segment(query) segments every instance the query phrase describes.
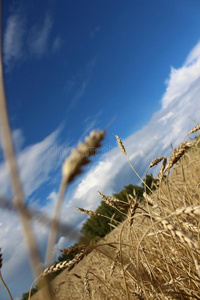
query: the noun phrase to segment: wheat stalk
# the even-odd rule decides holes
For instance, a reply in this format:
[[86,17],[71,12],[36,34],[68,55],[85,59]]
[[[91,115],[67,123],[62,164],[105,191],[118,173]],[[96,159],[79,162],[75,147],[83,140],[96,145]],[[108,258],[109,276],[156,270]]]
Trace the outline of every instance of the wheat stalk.
[[46,254],[46,261],[47,265],[51,264],[53,259],[54,251],[54,247],[57,235],[58,229],[58,222],[67,186],[67,184],[71,182],[78,174],[82,173],[82,167],[90,162],[89,157],[95,155],[99,146],[100,146],[106,131],[94,130],[90,134],[90,136],[85,138],[84,143],[79,143],[77,149],[73,150],[72,153],[65,161],[62,168],[62,179],[61,183],[58,197],[55,210],[51,228],[49,236],[48,244]]
[[15,196],[14,200],[14,204],[18,210],[21,220],[23,228],[24,235],[27,242],[28,247],[32,262],[32,268],[36,274],[38,274],[40,262],[39,255],[37,249],[35,240],[30,226],[28,213],[25,210],[24,203],[25,203],[24,199],[24,195],[22,189],[19,177],[17,165],[11,133],[8,116],[6,104],[6,100],[3,81],[2,57],[0,54],[0,116],[2,136],[2,144],[4,155],[8,165],[13,192]]
[[118,135],[114,136],[116,137],[118,145],[122,153],[125,155],[130,166],[137,176],[148,190],[151,192],[153,191],[148,187],[144,181],[140,176],[132,165],[127,155],[126,149],[125,148],[122,142],[122,141]]
[[166,165],[167,161],[167,159],[168,158],[164,157],[161,168],[160,169],[158,176],[158,179],[161,181],[163,177]]
[[[40,258],[35,239],[30,223],[30,217],[24,205],[25,201],[23,191],[21,185],[17,164],[15,154],[12,138],[7,109],[3,78],[2,55],[2,46],[0,40],[0,115],[2,138],[2,145],[4,156],[8,166],[11,183],[12,188],[14,196],[14,204],[19,214],[20,219],[22,226],[24,236],[30,257],[30,262],[33,273],[37,276],[42,270],[40,262]],[[47,296],[50,300],[52,299],[51,294],[51,287],[48,283],[48,287],[45,291],[45,297]],[[0,29],[0,35],[1,33],[1,27]]]
[[4,287],[6,291],[9,296],[10,299],[13,300],[12,296],[9,289],[4,280],[2,274],[1,270],[3,265],[3,259],[1,251],[1,247],[0,250],[0,280],[1,280]]
[[84,279],[84,286],[87,299],[88,298],[90,298],[90,293],[91,295],[90,291],[90,288],[88,276],[88,273],[86,273]]
[[[34,218],[34,221],[36,221],[45,225],[49,227],[49,224],[50,226],[52,220],[51,218],[40,211],[36,210],[31,207],[28,207],[27,210],[28,213],[30,218]],[[77,233],[79,232],[68,225],[63,223],[64,222],[59,221],[59,227],[60,233],[64,234],[62,235],[71,234],[70,238],[72,238],[75,240],[79,239],[80,237],[80,233]],[[5,197],[0,196],[0,206],[4,209],[8,210],[12,212],[17,213],[16,207],[15,207],[11,201],[11,199],[3,198]]]

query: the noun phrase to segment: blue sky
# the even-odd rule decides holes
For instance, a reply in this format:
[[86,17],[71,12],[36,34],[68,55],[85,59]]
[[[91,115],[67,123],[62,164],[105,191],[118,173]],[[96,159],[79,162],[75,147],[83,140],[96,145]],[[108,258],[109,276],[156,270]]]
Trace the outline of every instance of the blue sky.
[[[85,217],[76,212],[76,205],[89,209],[95,209],[99,203],[97,191],[110,195],[114,192],[119,192],[124,185],[139,182],[116,146],[115,133],[122,138],[133,163],[142,177],[152,159],[161,155],[169,155],[171,142],[175,147],[184,136],[200,119],[200,2],[194,0],[188,1],[184,0],[118,1],[89,0],[61,1],[48,0],[49,1],[4,1],[2,8],[4,78],[10,119],[16,150],[21,179],[28,204],[38,207],[47,214],[52,215],[61,177],[61,167],[67,152],[95,128],[102,129],[111,122],[100,154],[93,159],[93,164],[86,168],[86,172],[70,186],[63,209],[62,220],[79,229]],[[3,272],[14,296],[18,299],[23,291],[27,291],[32,280],[24,243],[22,241],[19,222],[16,216],[1,209],[0,224],[0,237],[4,260]],[[6,167],[0,151],[0,196],[11,196]],[[36,220],[33,226],[43,258],[49,229],[41,227]],[[61,235],[57,242],[56,249],[69,245],[69,240]],[[16,262],[10,248],[15,248],[19,258]],[[1,287],[0,294],[2,300],[7,299]],[[15,275],[23,268],[19,276]]]

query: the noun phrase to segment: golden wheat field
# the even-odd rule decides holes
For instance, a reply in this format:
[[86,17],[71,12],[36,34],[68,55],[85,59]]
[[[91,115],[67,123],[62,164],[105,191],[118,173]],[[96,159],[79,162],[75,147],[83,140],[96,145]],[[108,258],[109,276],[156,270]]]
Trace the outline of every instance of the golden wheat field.
[[[162,157],[157,158],[151,162],[149,168],[159,163],[161,164],[160,173],[158,174],[157,187],[150,195],[144,195],[145,201],[138,203],[137,198],[129,197],[129,211],[126,220],[95,245],[80,247],[74,260],[52,266],[43,271],[43,278],[47,274],[63,268],[63,272],[54,279],[51,284],[52,295],[53,299],[63,300],[72,299],[190,299],[200,299],[200,239],[199,234],[200,198],[200,155],[199,138],[192,141],[184,142],[174,150],[168,160]],[[44,288],[30,298],[34,300],[44,299]],[[108,205],[112,205],[116,199],[102,194]],[[126,151],[119,137],[117,137],[122,154],[126,155]],[[196,126],[191,132],[197,131],[200,126]],[[85,211],[89,214],[95,214],[95,212]]]

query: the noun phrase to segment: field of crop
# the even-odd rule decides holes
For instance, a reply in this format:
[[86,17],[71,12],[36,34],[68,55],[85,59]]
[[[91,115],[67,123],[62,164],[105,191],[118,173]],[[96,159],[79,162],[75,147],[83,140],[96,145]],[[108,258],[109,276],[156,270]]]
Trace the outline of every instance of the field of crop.
[[[160,162],[161,166],[158,177],[156,190],[152,189],[150,194],[144,194],[145,201],[139,203],[136,198],[127,195],[129,209],[128,210],[127,219],[104,238],[99,243],[72,249],[78,253],[72,261],[63,262],[48,268],[43,273],[43,277],[50,273],[63,268],[63,272],[54,279],[51,283],[53,299],[119,299],[200,299],[200,246],[199,227],[200,205],[200,157],[199,138],[192,141],[184,142],[174,150],[168,160],[162,157],[156,159],[151,162],[150,169]],[[108,205],[117,206],[117,201],[114,197],[101,196]],[[42,295],[43,288],[30,298],[33,300],[44,299]],[[123,155],[126,155],[126,151],[119,137],[117,137],[118,143]],[[89,214],[95,214],[95,212],[81,210]],[[196,126],[192,132],[197,131],[200,126]],[[112,226],[116,225],[111,219]]]

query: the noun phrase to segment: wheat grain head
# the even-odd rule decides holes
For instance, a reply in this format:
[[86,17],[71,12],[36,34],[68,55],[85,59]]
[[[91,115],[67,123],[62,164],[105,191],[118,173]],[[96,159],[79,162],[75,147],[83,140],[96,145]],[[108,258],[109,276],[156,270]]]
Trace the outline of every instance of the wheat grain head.
[[68,183],[72,181],[78,174],[82,173],[82,167],[87,164],[89,163],[89,157],[95,155],[97,151],[97,148],[99,148],[104,137],[106,131],[94,130],[90,133],[90,136],[85,138],[85,139],[84,143],[79,143],[77,149],[74,149],[71,154],[65,161],[63,165],[62,172],[64,180]]
[[186,150],[187,150],[193,146],[194,142],[186,142],[181,144],[176,148],[175,148],[173,152],[169,158],[168,164],[166,165],[165,170],[165,171],[169,171],[178,160],[185,154]]

